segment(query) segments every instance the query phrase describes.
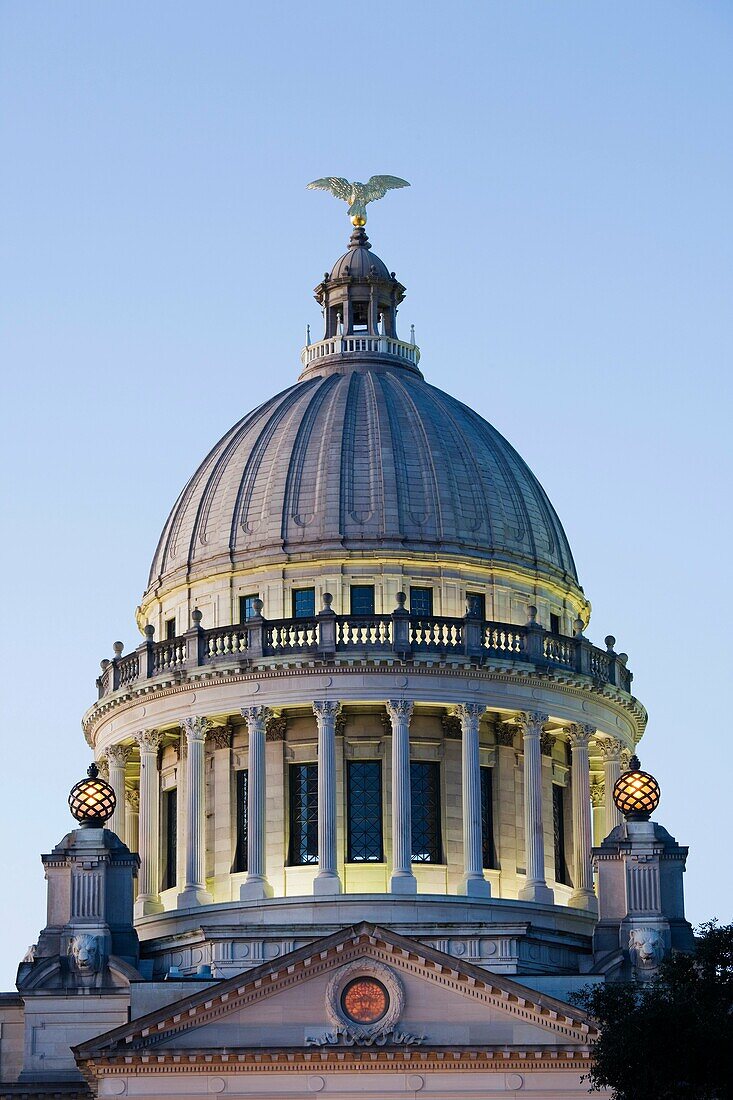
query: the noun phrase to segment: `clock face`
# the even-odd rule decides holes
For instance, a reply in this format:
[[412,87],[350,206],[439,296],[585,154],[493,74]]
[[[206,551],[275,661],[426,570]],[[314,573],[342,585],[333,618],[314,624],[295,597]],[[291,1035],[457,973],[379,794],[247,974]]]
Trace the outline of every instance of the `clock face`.
[[385,1014],[389,1007],[389,996],[385,987],[376,979],[369,977],[360,977],[353,980],[344,988],[341,998],[341,1005],[344,1012],[349,1019],[359,1024],[372,1024],[380,1020]]

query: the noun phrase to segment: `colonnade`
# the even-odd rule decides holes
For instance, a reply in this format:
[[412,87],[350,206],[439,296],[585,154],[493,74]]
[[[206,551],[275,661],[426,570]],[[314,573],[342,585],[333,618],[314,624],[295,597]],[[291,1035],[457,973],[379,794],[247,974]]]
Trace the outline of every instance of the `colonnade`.
[[[598,736],[594,725],[572,724],[561,731],[570,746],[573,829],[573,890],[568,904],[594,913],[598,908],[593,886],[589,748],[591,741],[604,766],[606,834],[621,820],[610,795],[621,770],[623,747],[617,739]],[[212,897],[206,888],[205,807],[205,741],[212,724],[204,717],[188,717],[181,722],[181,738],[185,747],[183,792],[185,800],[185,882],[177,900],[179,909],[211,903]],[[546,881],[541,741],[549,715],[537,711],[516,714],[511,723],[522,738],[526,875],[519,899],[552,905],[555,896]],[[411,860],[410,724],[413,713],[413,703],[400,698],[385,703],[391,726],[391,770],[392,863],[388,889],[395,894],[415,894],[418,887]],[[461,722],[463,877],[458,891],[468,896],[490,897],[491,888],[483,869],[479,725],[485,706],[468,701],[454,709]],[[341,892],[337,850],[336,729],[341,704],[326,699],[312,703],[318,734],[318,867],[312,886],[315,895],[335,895]],[[265,899],[273,894],[266,873],[266,777],[265,756],[266,724],[271,713],[266,706],[250,706],[242,709],[248,732],[247,839],[247,871],[240,895],[243,900]],[[140,755],[138,846],[141,860],[136,916],[162,912],[159,887],[159,787],[157,761],[161,735],[155,730],[142,730],[136,737]],[[117,807],[110,826],[125,840],[125,765],[132,749],[115,745],[108,750],[109,778],[117,796]],[[127,823],[138,809],[128,805]]]

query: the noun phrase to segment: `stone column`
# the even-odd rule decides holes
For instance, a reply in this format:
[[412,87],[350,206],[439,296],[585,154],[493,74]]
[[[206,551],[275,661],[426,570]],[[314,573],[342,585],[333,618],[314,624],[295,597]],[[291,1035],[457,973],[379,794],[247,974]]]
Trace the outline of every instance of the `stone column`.
[[109,781],[114,791],[116,798],[116,804],[114,813],[107,824],[107,828],[114,832],[123,843],[127,843],[125,824],[125,766],[131,754],[131,750],[128,746],[116,745],[107,748],[107,756],[109,771]]
[[206,809],[205,742],[210,723],[203,717],[186,717],[181,724],[182,736],[186,738],[185,779],[186,817],[185,842],[185,879],[183,891],[178,895],[177,907],[182,909],[211,903],[213,898],[206,888],[206,848],[205,843]]
[[341,704],[333,701],[314,701],[313,707],[318,729],[318,837],[319,869],[313,884],[314,894],[337,894],[341,892],[341,884],[337,868],[336,775],[335,742],[335,727]]
[[140,799],[138,790],[128,789],[125,794],[126,804],[126,815],[125,828],[126,844],[131,851],[137,852],[139,843],[139,809]]
[[537,712],[521,713],[516,717],[523,736],[524,758],[523,783],[526,880],[525,885],[518,893],[518,899],[548,904],[554,903],[554,893],[546,884],[543,818],[543,804],[541,742],[542,728],[548,718],[547,714]]
[[392,727],[391,775],[392,785],[391,810],[392,818],[392,870],[389,887],[391,892],[412,894],[417,892],[417,883],[411,867],[411,788],[410,765],[409,725],[413,711],[413,703],[402,700],[391,700],[386,705]]
[[213,849],[213,881],[211,886],[215,901],[231,901],[230,880],[234,850],[232,834],[232,779],[231,754],[232,731],[228,724],[211,728],[206,743],[211,747],[213,758],[213,800],[214,822]]
[[622,743],[615,738],[605,738],[596,740],[596,746],[603,760],[604,776],[604,795],[605,817],[604,826],[605,830],[604,839],[622,820],[622,815],[613,802],[613,788],[621,773],[621,757],[623,749]]
[[593,886],[591,810],[590,799],[589,743],[596,731],[592,725],[575,724],[568,727],[567,734],[572,753],[571,783],[572,789],[574,874],[573,879],[574,888],[568,903],[570,906],[596,913],[598,908]]
[[265,752],[266,721],[270,714],[268,707],[257,705],[243,708],[241,712],[247,723],[248,731],[248,786],[247,809],[247,877],[240,889],[240,900],[260,900],[273,895],[267,879],[265,867],[265,845],[266,785]]
[[163,908],[160,897],[159,838],[159,777],[157,756],[160,738],[157,730],[149,729],[140,732],[137,737],[140,753],[140,802],[139,825],[139,852],[141,860],[138,895],[135,904],[135,917],[162,912]]
[[462,744],[462,798],[464,874],[459,893],[472,896],[489,897],[491,893],[490,884],[484,877],[481,801],[481,780],[479,750],[479,721],[486,707],[477,703],[466,703],[459,706],[457,712],[461,722]]

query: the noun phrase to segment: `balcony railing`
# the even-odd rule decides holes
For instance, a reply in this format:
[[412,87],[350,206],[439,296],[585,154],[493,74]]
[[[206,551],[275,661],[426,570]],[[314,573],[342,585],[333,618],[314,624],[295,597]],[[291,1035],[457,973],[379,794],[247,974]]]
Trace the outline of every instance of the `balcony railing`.
[[580,674],[600,684],[610,684],[630,695],[632,676],[626,665],[627,655],[614,652],[615,638],[607,637],[605,651],[594,646],[582,635],[580,622],[573,638],[548,632],[536,623],[536,609],[530,608],[530,619],[524,626],[488,621],[468,615],[462,618],[413,616],[405,609],[403,596],[399,607],[390,615],[352,616],[333,613],[329,596],[322,612],[310,618],[267,620],[260,613],[243,624],[207,629],[202,628],[200,611],[192,612],[193,627],[182,636],[155,642],[151,625],[145,628],[145,641],[133,653],[122,655],[122,643],[115,643],[115,658],[102,662],[102,672],[97,681],[99,699],[157,677],[183,675],[202,666],[250,667],[265,660],[297,657],[331,663],[340,657],[413,662],[432,656],[439,660],[457,660],[477,665],[499,661],[524,662],[542,670]]
[[350,335],[336,335],[306,346],[301,350],[301,362],[304,368],[324,358],[335,356],[355,356],[367,354],[380,356],[389,355],[404,360],[417,367],[420,357],[420,351],[417,345],[384,335],[374,336],[359,333]]

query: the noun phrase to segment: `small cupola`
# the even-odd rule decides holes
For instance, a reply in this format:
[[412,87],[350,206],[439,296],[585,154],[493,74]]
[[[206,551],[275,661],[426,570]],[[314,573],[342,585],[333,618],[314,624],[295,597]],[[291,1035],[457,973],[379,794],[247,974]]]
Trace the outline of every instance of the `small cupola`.
[[396,318],[397,310],[405,295],[405,288],[388,269],[384,262],[371,251],[371,245],[363,226],[357,226],[351,234],[348,251],[341,256],[314,291],[315,298],[322,307],[324,318],[324,339],[339,336],[384,336],[397,340]]

